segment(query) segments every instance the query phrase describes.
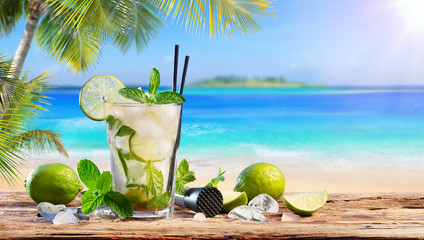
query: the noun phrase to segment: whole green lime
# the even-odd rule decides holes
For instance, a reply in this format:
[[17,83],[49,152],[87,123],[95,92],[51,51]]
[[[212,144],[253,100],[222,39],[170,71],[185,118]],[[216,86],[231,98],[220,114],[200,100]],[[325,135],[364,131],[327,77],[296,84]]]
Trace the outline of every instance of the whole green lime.
[[284,193],[285,185],[285,181],[284,176],[280,169],[274,165],[269,163],[256,163],[249,166],[242,171],[238,177],[235,186],[234,191],[242,192],[246,192],[249,201],[258,195],[264,193],[269,195],[278,201]]
[[83,188],[83,187],[75,171],[67,165],[58,163],[47,163],[39,166],[33,169],[31,173],[26,178],[24,182],[26,190],[30,197],[36,202],[48,202],[54,204],[66,204],[72,201]]

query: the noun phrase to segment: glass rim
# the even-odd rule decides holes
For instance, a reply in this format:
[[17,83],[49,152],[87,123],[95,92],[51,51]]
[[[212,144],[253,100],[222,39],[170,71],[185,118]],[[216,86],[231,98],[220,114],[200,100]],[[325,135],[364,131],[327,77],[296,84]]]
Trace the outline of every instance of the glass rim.
[[148,103],[132,102],[123,102],[109,101],[105,101],[105,103],[110,104],[116,106],[153,106],[157,107],[174,106],[182,106],[183,104],[184,103],[179,103],[161,104]]

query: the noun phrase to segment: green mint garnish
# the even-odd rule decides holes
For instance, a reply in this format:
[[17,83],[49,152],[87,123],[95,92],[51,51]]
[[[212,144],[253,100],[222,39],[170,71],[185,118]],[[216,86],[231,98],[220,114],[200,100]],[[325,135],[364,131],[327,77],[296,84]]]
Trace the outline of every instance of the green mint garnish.
[[155,96],[157,100],[157,104],[168,104],[179,103],[183,103],[185,102],[185,98],[180,94],[175,92],[162,92],[155,95]]
[[121,126],[116,134],[117,137],[131,136],[132,135],[135,133],[135,130],[125,125],[124,125],[122,126]]
[[118,91],[119,94],[125,98],[130,99],[134,101],[142,103],[163,104],[177,104],[185,102],[185,98],[180,94],[175,92],[167,92],[157,93],[160,83],[160,75],[159,71],[155,68],[153,68],[150,75],[149,92],[147,95],[143,90],[135,88],[123,88]]
[[134,210],[130,202],[125,196],[118,192],[113,191],[109,191],[105,196],[104,201],[104,203],[112,208],[119,216],[124,217],[129,217],[133,215],[134,214]]
[[96,184],[97,189],[99,190],[102,195],[104,195],[108,193],[108,192],[112,190],[112,176],[110,172],[108,171],[104,171],[98,178]]
[[86,159],[82,160],[80,160],[77,167],[77,171],[80,178],[80,179],[85,186],[90,189],[96,189],[96,183],[98,178],[100,174],[100,172],[96,165],[91,161]]
[[178,166],[176,174],[176,193],[183,195],[186,189],[185,190],[185,185],[190,182],[192,182],[196,180],[195,174],[193,171],[189,171],[189,165],[186,159],[183,159]]
[[144,103],[149,103],[150,101],[150,100],[146,94],[145,93],[145,92],[140,89],[134,88],[123,88],[119,90],[118,93],[125,98],[130,99],[137,102]]
[[170,198],[170,194],[169,192],[165,192],[159,196],[154,197],[148,201],[147,206],[149,208],[157,208],[159,209],[164,208],[168,205]]
[[122,123],[123,122],[119,119],[114,117],[115,116],[110,115],[109,114],[106,118],[107,125],[109,130],[110,130],[121,125]]
[[81,180],[89,190],[83,195],[82,200],[82,205],[81,210],[85,215],[93,211],[102,204],[105,204],[111,207],[119,216],[124,217],[128,217],[132,216],[134,211],[132,206],[129,200],[125,196],[118,192],[112,191],[112,177],[109,171],[105,171],[101,175],[99,170],[95,164],[91,160],[84,159],[79,162],[77,168],[78,173]]
[[154,67],[151,71],[150,78],[149,89],[149,93],[153,95],[156,94],[157,91],[159,87],[160,83],[160,75],[159,71],[155,68]]
[[104,195],[99,195],[93,190],[89,190],[85,192],[82,198],[82,202],[81,211],[85,214],[91,213],[93,211],[100,206],[104,199]]
[[145,167],[147,186],[150,191],[151,195],[157,196],[162,193],[163,189],[163,176],[162,172],[157,169],[153,164],[153,163],[149,161]]
[[221,172],[221,168],[219,168],[219,172],[217,177],[212,179],[211,180],[206,186],[207,187],[213,187],[217,188],[218,183],[221,182],[225,181],[225,177],[222,175],[227,171]]

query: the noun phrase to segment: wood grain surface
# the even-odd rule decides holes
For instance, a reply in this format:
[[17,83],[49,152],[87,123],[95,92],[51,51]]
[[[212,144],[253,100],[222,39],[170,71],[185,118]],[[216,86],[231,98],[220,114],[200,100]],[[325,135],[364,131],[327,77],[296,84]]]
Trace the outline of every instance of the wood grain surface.
[[[275,214],[265,214],[269,221],[268,223],[252,223],[234,219],[229,219],[224,213],[200,223],[192,220],[194,213],[177,207],[174,219],[155,221],[123,221],[102,223],[86,221],[71,225],[54,225],[49,221],[36,217],[36,203],[31,200],[25,192],[2,192],[0,196],[0,239],[74,239],[78,238],[93,239],[424,239],[424,193],[363,193],[329,194],[329,199],[326,205],[312,216],[303,218],[295,222],[281,222],[281,214],[290,211],[280,202],[280,212]],[[80,194],[68,207],[77,207],[82,203]]]

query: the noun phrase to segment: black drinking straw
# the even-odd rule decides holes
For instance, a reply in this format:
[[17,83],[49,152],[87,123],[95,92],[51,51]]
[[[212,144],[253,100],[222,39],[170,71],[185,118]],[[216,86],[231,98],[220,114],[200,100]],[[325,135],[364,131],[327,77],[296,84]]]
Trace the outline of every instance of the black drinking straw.
[[179,92],[182,96],[184,87],[186,76],[186,74],[188,66],[189,60],[189,56],[185,56],[185,60],[183,72],[182,79],[180,87],[180,92]]
[[173,78],[172,91],[175,92],[176,92],[177,84],[177,79],[178,63],[178,57],[179,49],[179,45],[175,45],[174,58],[174,67]]

